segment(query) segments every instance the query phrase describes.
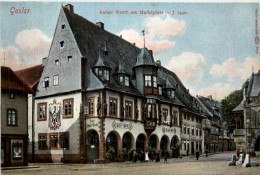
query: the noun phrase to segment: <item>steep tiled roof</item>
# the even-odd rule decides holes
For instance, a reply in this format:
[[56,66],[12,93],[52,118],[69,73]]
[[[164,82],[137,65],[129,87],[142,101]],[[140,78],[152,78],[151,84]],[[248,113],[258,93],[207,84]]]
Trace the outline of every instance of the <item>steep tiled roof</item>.
[[35,88],[34,87],[39,81],[43,71],[44,67],[42,64],[40,65],[38,65],[24,69],[22,69],[14,72],[31,88]]
[[199,96],[198,97],[198,98],[209,111],[214,115],[219,117],[221,116],[220,111],[221,113],[220,109],[220,105],[221,107],[220,103],[214,100],[209,99],[205,97]]
[[34,94],[34,91],[21,79],[20,79],[12,69],[8,67],[1,66],[1,89],[4,90],[8,90],[19,91],[23,92],[30,93]]
[[152,66],[156,66],[156,63],[155,65],[154,60],[152,54],[149,52],[147,48],[142,48],[141,52],[140,53],[137,57],[137,59],[135,67],[147,65]]
[[251,87],[249,97],[257,97],[259,95],[260,91],[260,75],[258,72],[257,74],[253,74],[253,75],[250,81]]
[[244,108],[244,100],[242,100],[240,104],[235,108],[231,111],[235,112],[238,111],[242,111]]

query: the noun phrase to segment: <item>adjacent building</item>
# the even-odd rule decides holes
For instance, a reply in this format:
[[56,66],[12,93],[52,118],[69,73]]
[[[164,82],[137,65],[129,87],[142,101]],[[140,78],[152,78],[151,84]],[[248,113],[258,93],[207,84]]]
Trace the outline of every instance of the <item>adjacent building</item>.
[[28,132],[28,102],[27,100],[28,94],[34,94],[34,92],[23,80],[19,78],[11,68],[2,66],[1,69],[1,166],[16,166],[27,165],[27,154]]
[[252,155],[255,155],[260,153],[260,71],[259,69],[258,73],[252,73],[251,77],[249,79],[249,86],[245,87],[243,95],[243,99],[239,105],[235,108],[233,110],[236,122],[236,128],[233,132],[234,138],[236,145],[236,149],[238,153],[242,152],[243,153],[248,153]]

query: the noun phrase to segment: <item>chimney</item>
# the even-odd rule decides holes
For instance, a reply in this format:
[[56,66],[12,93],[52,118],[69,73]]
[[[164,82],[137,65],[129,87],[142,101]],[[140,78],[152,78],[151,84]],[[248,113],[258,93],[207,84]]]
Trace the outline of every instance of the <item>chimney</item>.
[[45,66],[47,61],[47,57],[43,57],[45,58],[42,58],[42,66]]
[[212,95],[209,95],[208,97],[211,101],[212,99]]
[[137,43],[133,43],[134,47],[136,44]]
[[161,62],[162,61],[158,60],[156,62],[157,65],[161,66]]
[[65,5],[65,7],[69,12],[70,15],[73,15],[74,13],[74,9],[73,5],[69,4]]
[[102,22],[97,22],[96,25],[102,30],[104,30],[104,23]]
[[120,38],[122,38],[122,35],[120,35]]

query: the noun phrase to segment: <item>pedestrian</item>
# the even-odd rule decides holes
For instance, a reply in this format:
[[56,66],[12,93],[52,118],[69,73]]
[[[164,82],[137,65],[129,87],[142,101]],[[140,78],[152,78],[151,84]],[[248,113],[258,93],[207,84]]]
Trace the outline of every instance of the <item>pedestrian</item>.
[[189,150],[188,148],[186,152],[188,158],[189,155]]
[[196,155],[197,161],[199,158],[199,156],[200,154],[198,150],[196,151]]
[[167,163],[167,154],[165,152],[164,157],[164,163]]
[[151,154],[151,160],[153,161],[155,157],[154,150]]
[[206,153],[205,151],[206,154],[206,158],[208,155],[208,150],[206,150]]
[[160,162],[160,157],[159,153],[156,153],[156,157],[155,160],[156,162]]
[[135,150],[133,152],[133,159],[132,163],[136,163],[137,154]]

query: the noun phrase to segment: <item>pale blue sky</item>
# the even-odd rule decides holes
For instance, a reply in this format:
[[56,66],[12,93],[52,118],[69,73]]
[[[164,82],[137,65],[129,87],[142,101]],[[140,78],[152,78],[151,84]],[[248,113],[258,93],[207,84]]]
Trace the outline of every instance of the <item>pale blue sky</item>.
[[[188,15],[175,15],[170,17],[176,20],[185,22],[185,31],[181,34],[175,36],[167,40],[175,41],[175,46],[171,48],[163,53],[154,55],[156,61],[160,59],[165,67],[168,67],[172,57],[177,57],[181,55],[185,52],[189,52],[203,55],[205,64],[201,69],[201,77],[197,83],[187,81],[184,83],[192,92],[207,95],[207,93],[202,91],[206,88],[214,85],[219,84],[227,89],[225,93],[230,89],[232,90],[240,88],[245,79],[241,76],[231,77],[227,74],[215,76],[209,73],[214,65],[221,65],[226,62],[229,58],[234,58],[238,64],[245,62],[246,57],[254,58],[259,65],[254,66],[255,71],[260,68],[259,54],[256,54],[256,46],[254,42],[255,35],[255,11],[260,7],[255,3],[211,3],[207,4],[199,3],[81,3],[74,3],[74,12],[80,15],[95,23],[101,21],[105,23],[105,29],[113,33],[117,34],[124,30],[132,29],[140,33],[144,27],[145,29],[144,20],[149,17],[160,17],[163,21],[167,15],[119,15],[115,14],[109,15],[100,15],[99,10],[138,10],[149,10],[176,11],[187,11]],[[26,30],[38,29],[49,38],[53,37],[56,24],[61,5],[61,3],[42,3],[21,2],[17,3],[1,3],[1,51],[5,50],[9,46],[20,48],[15,41],[19,32]],[[31,9],[31,14],[17,14],[11,15],[10,12],[11,7],[20,8],[24,7]],[[220,94],[225,92],[215,90],[219,99],[224,96]],[[30,61],[34,58],[25,58],[24,61]],[[23,42],[26,42],[26,37]],[[218,89],[218,86],[213,87]],[[1,59],[3,54],[1,52]]]

